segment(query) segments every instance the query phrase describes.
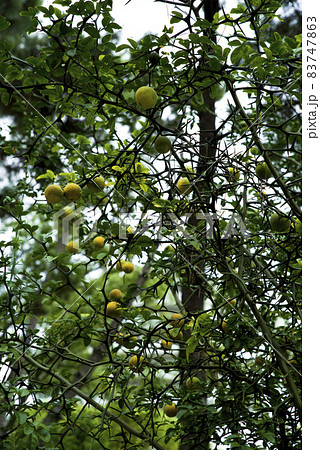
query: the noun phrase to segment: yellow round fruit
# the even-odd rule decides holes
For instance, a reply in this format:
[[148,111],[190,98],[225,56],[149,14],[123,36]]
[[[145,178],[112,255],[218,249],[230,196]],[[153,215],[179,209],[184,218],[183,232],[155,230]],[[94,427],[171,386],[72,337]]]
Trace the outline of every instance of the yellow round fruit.
[[177,415],[178,411],[178,409],[173,401],[171,405],[167,404],[164,407],[164,413],[169,417],[175,417]]
[[134,270],[134,265],[130,262],[126,262],[122,263],[122,270],[127,274],[132,273]]
[[54,184],[51,184],[45,189],[44,194],[46,199],[49,203],[54,204],[59,203],[63,198],[63,192],[62,188],[58,185]]
[[122,271],[123,269],[123,264],[127,261],[123,260],[121,260],[116,263],[116,268],[118,271]]
[[176,334],[174,330],[171,330],[169,333],[170,336],[172,340],[183,340],[183,332],[181,330]]
[[177,187],[178,191],[182,194],[188,194],[192,191],[192,187],[190,186],[190,182],[188,178],[184,177],[182,178],[180,178],[177,183]]
[[145,366],[144,359],[142,356],[138,357],[139,356],[135,355],[131,357],[129,361],[129,367],[132,371],[137,372],[142,372]]
[[279,215],[275,212],[270,218],[270,223],[272,231],[276,233],[288,233],[290,230],[291,225],[291,221],[287,216],[283,215]]
[[221,326],[223,331],[225,332],[229,331],[228,325],[226,320],[223,320]]
[[100,249],[104,247],[105,242],[105,238],[101,236],[96,236],[93,240],[93,245],[96,249]]
[[117,289],[112,289],[114,290],[111,290],[109,294],[109,298],[112,300],[119,300],[119,302],[122,298],[122,294],[121,290]]
[[273,176],[266,162],[262,162],[256,166],[255,171],[256,175],[261,179],[266,180],[271,177]]
[[156,104],[158,97],[156,92],[153,88],[146,86],[142,86],[137,90],[135,95],[136,101],[138,105],[145,109],[149,109],[154,107]]
[[74,241],[71,241],[67,244],[66,249],[69,253],[74,254],[78,252],[79,250],[79,245],[78,243]]
[[230,167],[226,170],[228,170],[228,180],[231,181],[238,181],[240,178],[240,171],[238,169],[231,167]]
[[184,324],[184,320],[182,315],[178,313],[176,313],[172,315],[170,319],[171,321],[171,325],[175,328],[181,328]]
[[163,340],[161,342],[161,347],[166,350],[170,350],[172,346],[172,342],[171,341]]
[[98,193],[102,191],[105,187],[105,179],[101,176],[97,176],[99,177],[95,177],[93,180],[89,181],[87,185],[88,189],[95,193]]
[[112,318],[116,318],[120,316],[121,314],[121,308],[119,303],[114,301],[112,301],[107,304],[106,313],[107,316]]
[[187,389],[192,390],[196,390],[200,389],[201,385],[200,384],[200,379],[198,377],[194,376],[190,377],[186,380],[186,385]]
[[158,153],[163,154],[169,152],[172,146],[171,141],[168,137],[164,136],[160,136],[155,140],[154,145],[155,148]]
[[78,201],[81,196],[82,190],[80,186],[75,183],[69,183],[65,186],[64,191],[64,195],[67,200],[72,201]]

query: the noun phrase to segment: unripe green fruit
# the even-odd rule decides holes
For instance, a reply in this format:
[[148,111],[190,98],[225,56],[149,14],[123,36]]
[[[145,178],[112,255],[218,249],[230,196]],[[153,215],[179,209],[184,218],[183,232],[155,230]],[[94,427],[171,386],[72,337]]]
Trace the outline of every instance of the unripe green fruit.
[[200,384],[200,379],[197,377],[194,376],[187,379],[186,384],[187,389],[192,390],[197,390],[201,387]]
[[120,332],[114,337],[114,341],[128,349],[133,349],[137,344],[137,340],[138,340],[137,336],[133,336],[129,334],[124,334]]
[[301,235],[302,233],[302,222],[298,219],[296,219],[294,226],[295,231],[299,234]]
[[256,147],[252,147],[250,151],[251,154],[256,156],[260,154],[258,153],[260,153],[258,148]]
[[181,340],[179,341],[183,340],[183,332],[180,330],[179,332],[177,328],[175,329],[170,330],[169,334],[172,340]]
[[261,179],[266,180],[269,178],[273,176],[268,166],[265,162],[258,164],[255,169],[255,172],[257,176]]
[[157,152],[161,154],[164,154],[170,151],[172,144],[171,146],[171,141],[168,137],[164,136],[161,136],[157,138],[154,143],[154,146]]
[[160,57],[158,53],[156,52],[152,52],[151,54],[150,52],[149,58],[148,58],[151,64],[154,66],[158,64],[160,60]]
[[156,104],[158,98],[157,94],[153,88],[146,86],[142,86],[137,90],[135,95],[137,104],[145,109],[149,109],[154,107]]
[[280,216],[276,213],[274,213],[270,218],[270,223],[272,231],[278,233],[286,233],[290,231],[291,224],[291,220],[286,216]]
[[95,193],[102,192],[105,186],[105,181],[103,177],[101,176],[97,176],[99,177],[95,177],[92,181],[89,181],[87,185],[88,189]]
[[226,170],[228,170],[228,180],[231,181],[238,181],[240,177],[240,171],[238,169],[231,167],[230,167]]

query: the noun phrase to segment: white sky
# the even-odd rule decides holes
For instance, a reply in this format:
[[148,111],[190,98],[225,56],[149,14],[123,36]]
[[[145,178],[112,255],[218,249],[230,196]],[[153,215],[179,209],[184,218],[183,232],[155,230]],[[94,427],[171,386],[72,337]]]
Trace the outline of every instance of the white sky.
[[[114,0],[112,14],[116,22],[123,27],[121,38],[121,41],[125,41],[128,37],[137,40],[141,38],[148,33],[159,34],[165,25],[170,26],[171,11],[176,8],[171,4],[166,4],[152,0],[131,0],[130,3],[126,4],[128,0]],[[226,10],[227,11],[236,6],[239,2],[236,0],[223,0]]]

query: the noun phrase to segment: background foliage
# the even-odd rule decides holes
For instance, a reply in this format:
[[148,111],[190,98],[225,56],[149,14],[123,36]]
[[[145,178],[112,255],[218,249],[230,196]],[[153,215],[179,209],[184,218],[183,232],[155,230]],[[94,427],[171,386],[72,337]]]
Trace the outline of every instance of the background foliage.
[[[0,133],[1,150],[7,181],[1,198],[4,238],[1,243],[1,444],[3,449],[40,448],[127,449],[250,448],[273,449],[301,448],[301,408],[300,389],[301,367],[301,40],[298,10],[289,29],[278,1],[246,1],[230,11],[215,2],[174,2],[176,7],[160,35],[149,35],[120,44],[117,34],[121,28],[112,18],[112,1],[57,0],[48,7],[22,2],[20,16],[5,9],[0,19],[0,80],[1,112],[10,125]],[[52,206],[45,200],[44,189],[53,182],[63,187],[72,180],[82,187],[82,196],[74,205],[66,200]],[[67,218],[79,224],[80,251],[72,256],[66,250],[67,241],[77,238],[71,225],[65,242],[61,209],[69,205],[74,210]],[[134,101],[137,88],[150,84],[159,95],[155,109],[144,110]],[[112,319],[106,315],[110,291],[116,287],[123,292],[121,317]],[[270,218],[275,212],[290,219],[289,231],[281,234],[271,229]],[[163,155],[155,151],[154,140],[164,134],[173,142],[171,151]],[[101,174],[107,183],[103,192],[95,193],[88,189],[89,181]],[[273,175],[265,181],[256,176],[255,167],[264,160]],[[129,359],[134,355],[143,356],[145,364],[140,373],[129,368]],[[193,191],[182,196],[176,185],[180,177],[188,177]],[[135,268],[129,275],[117,270],[116,264],[120,259],[133,261]],[[173,419],[163,414],[163,405],[175,402],[179,412]],[[179,312],[185,318],[182,328],[172,328],[171,314]],[[91,242],[97,234],[107,239],[104,248],[97,251]],[[198,376],[200,385],[196,391],[187,388],[186,379]],[[131,342],[117,342],[118,333],[131,336]],[[16,40],[19,26],[27,27],[22,40]],[[161,340],[173,341],[172,349],[162,349]],[[240,171],[240,178],[230,175],[230,168]]]

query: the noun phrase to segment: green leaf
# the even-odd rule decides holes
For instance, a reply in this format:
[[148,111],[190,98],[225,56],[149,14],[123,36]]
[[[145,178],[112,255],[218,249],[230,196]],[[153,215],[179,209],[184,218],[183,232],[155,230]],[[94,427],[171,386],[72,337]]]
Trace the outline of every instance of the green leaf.
[[138,45],[137,42],[132,39],[129,38],[127,39],[130,44],[131,44],[134,49],[136,49]]
[[31,7],[28,7],[28,11],[24,11],[20,12],[20,16],[27,17],[31,17],[35,16],[37,12],[35,8]]
[[149,190],[149,186],[147,184],[141,183],[139,184],[141,188],[143,191],[143,192],[147,193]]
[[66,173],[63,172],[59,173],[59,176],[61,176],[65,178],[69,181],[75,181],[77,177],[77,174],[73,172],[69,173]]
[[273,56],[272,52],[269,48],[265,47],[263,48],[266,56],[269,61],[272,61],[273,60]]
[[9,27],[12,24],[8,21],[7,21],[5,17],[1,15],[0,16],[0,31],[2,31]]
[[273,444],[277,443],[276,442],[274,434],[268,431],[264,431],[259,433],[261,437],[262,437],[268,441],[269,442]]
[[34,427],[28,423],[25,423],[23,429],[23,431],[25,435],[29,435],[33,433],[34,429]]
[[198,340],[196,336],[193,335],[188,339],[186,343],[187,343],[186,356],[188,362],[189,362],[189,358],[190,354],[194,352],[198,344]]
[[51,438],[51,436],[49,432],[46,428],[40,428],[38,431],[37,429],[39,437],[45,442],[49,442]]
[[92,37],[98,39],[100,38],[100,34],[98,30],[95,27],[91,26],[86,26],[84,29],[84,31],[90,35]]
[[26,413],[18,411],[17,410],[15,414],[17,419],[17,420],[19,424],[24,424],[26,421],[28,417]]
[[237,46],[241,45],[241,42],[238,40],[231,40],[233,41],[229,41],[228,44],[230,46]]
[[125,170],[125,168],[115,165],[116,166],[112,166],[112,170],[114,170],[118,172],[123,173]]
[[257,56],[253,58],[250,62],[250,68],[259,67],[265,62],[265,59],[264,58],[260,56]]
[[242,47],[236,47],[232,52],[230,58],[231,56],[231,60],[232,64],[238,64],[241,59],[243,55],[243,52]]
[[6,106],[8,106],[10,101],[10,95],[9,93],[5,93],[1,95],[1,99],[2,103]]
[[49,179],[53,180],[55,179],[55,175],[51,170],[47,170],[45,174],[39,175],[36,179],[36,180],[43,179]]
[[211,55],[208,55],[209,62],[210,68],[214,71],[220,71],[221,69],[221,63],[219,59],[215,56]]

